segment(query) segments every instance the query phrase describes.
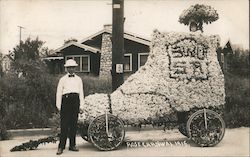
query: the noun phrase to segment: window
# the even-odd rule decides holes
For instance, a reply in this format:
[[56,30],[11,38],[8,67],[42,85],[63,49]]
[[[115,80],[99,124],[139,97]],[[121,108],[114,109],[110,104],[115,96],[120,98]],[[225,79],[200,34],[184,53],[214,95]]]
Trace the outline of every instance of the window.
[[80,57],[75,57],[73,58],[76,62],[78,65],[76,69],[76,71],[81,71],[80,66],[80,58],[82,57],[78,56]]
[[139,68],[144,65],[145,65],[146,62],[148,57],[149,53],[138,53],[138,68]]
[[89,71],[89,56],[85,57],[82,57],[82,71]]
[[124,72],[132,71],[132,54],[124,54]]
[[221,62],[224,63],[224,55],[225,54],[221,53]]
[[74,59],[78,65],[77,70],[75,71],[80,72],[89,72],[90,70],[90,56],[88,55],[68,55],[70,56],[66,56],[66,60],[70,59]]

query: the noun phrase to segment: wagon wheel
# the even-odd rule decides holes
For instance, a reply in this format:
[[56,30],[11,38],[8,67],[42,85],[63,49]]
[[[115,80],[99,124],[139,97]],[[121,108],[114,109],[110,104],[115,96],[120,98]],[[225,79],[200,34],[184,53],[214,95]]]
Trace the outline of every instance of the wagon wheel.
[[109,114],[106,114],[99,116],[92,121],[89,126],[88,131],[88,135],[90,139],[90,140],[94,145],[96,147],[101,150],[112,150],[118,147],[123,142],[125,135],[124,125],[122,121],[117,117],[113,115]]
[[219,143],[222,139],[224,135],[225,131],[225,125],[224,121],[219,114],[211,110],[205,109],[201,110],[196,111],[193,115],[192,113],[191,117],[188,119],[187,123],[187,127],[188,135],[192,141],[193,140],[198,145],[203,147],[214,146]]
[[178,123],[179,127],[178,125],[178,130],[179,130],[181,134],[187,137],[188,137],[187,127],[185,126],[187,126],[188,114],[187,112],[177,112]]
[[78,130],[81,136],[85,141],[90,142],[88,135],[88,126],[86,125],[79,125],[78,128],[80,130]]
[[181,134],[187,137],[190,137],[188,135],[187,128],[185,123],[181,124],[179,124],[178,129]]

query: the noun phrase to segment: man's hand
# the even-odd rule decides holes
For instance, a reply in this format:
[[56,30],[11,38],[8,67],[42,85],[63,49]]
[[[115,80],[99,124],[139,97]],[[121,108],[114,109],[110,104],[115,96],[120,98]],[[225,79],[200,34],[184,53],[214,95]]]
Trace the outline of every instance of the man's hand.
[[56,108],[56,113],[59,114],[60,114],[60,109],[58,108]]
[[79,119],[81,120],[85,120],[86,118],[86,116],[83,110],[81,108],[79,111]]
[[79,114],[83,114],[83,110],[81,109],[79,109]]

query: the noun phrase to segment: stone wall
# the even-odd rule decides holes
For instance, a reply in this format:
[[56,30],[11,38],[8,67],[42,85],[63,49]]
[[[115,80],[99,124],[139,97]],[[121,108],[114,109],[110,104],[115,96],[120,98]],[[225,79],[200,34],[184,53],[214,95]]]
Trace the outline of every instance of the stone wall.
[[100,61],[100,72],[99,77],[102,78],[111,78],[112,61],[112,49],[111,34],[105,33],[103,33],[102,38],[101,56]]

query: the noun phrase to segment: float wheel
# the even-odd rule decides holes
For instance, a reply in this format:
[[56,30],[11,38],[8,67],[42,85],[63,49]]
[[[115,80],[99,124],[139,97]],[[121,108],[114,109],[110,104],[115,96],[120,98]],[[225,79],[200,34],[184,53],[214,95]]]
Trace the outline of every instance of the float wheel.
[[125,132],[124,125],[122,121],[122,120],[115,116],[110,114],[105,114],[95,118],[90,124],[88,130],[88,135],[90,140],[93,144],[96,147],[100,150],[104,150],[106,151],[115,149],[121,145],[123,141],[125,136]]
[[214,146],[220,142],[223,139],[225,131],[225,123],[224,121],[219,114],[211,110],[207,109],[202,109],[197,111],[191,115],[187,122],[187,127],[188,137],[197,144],[202,147],[209,147]]

